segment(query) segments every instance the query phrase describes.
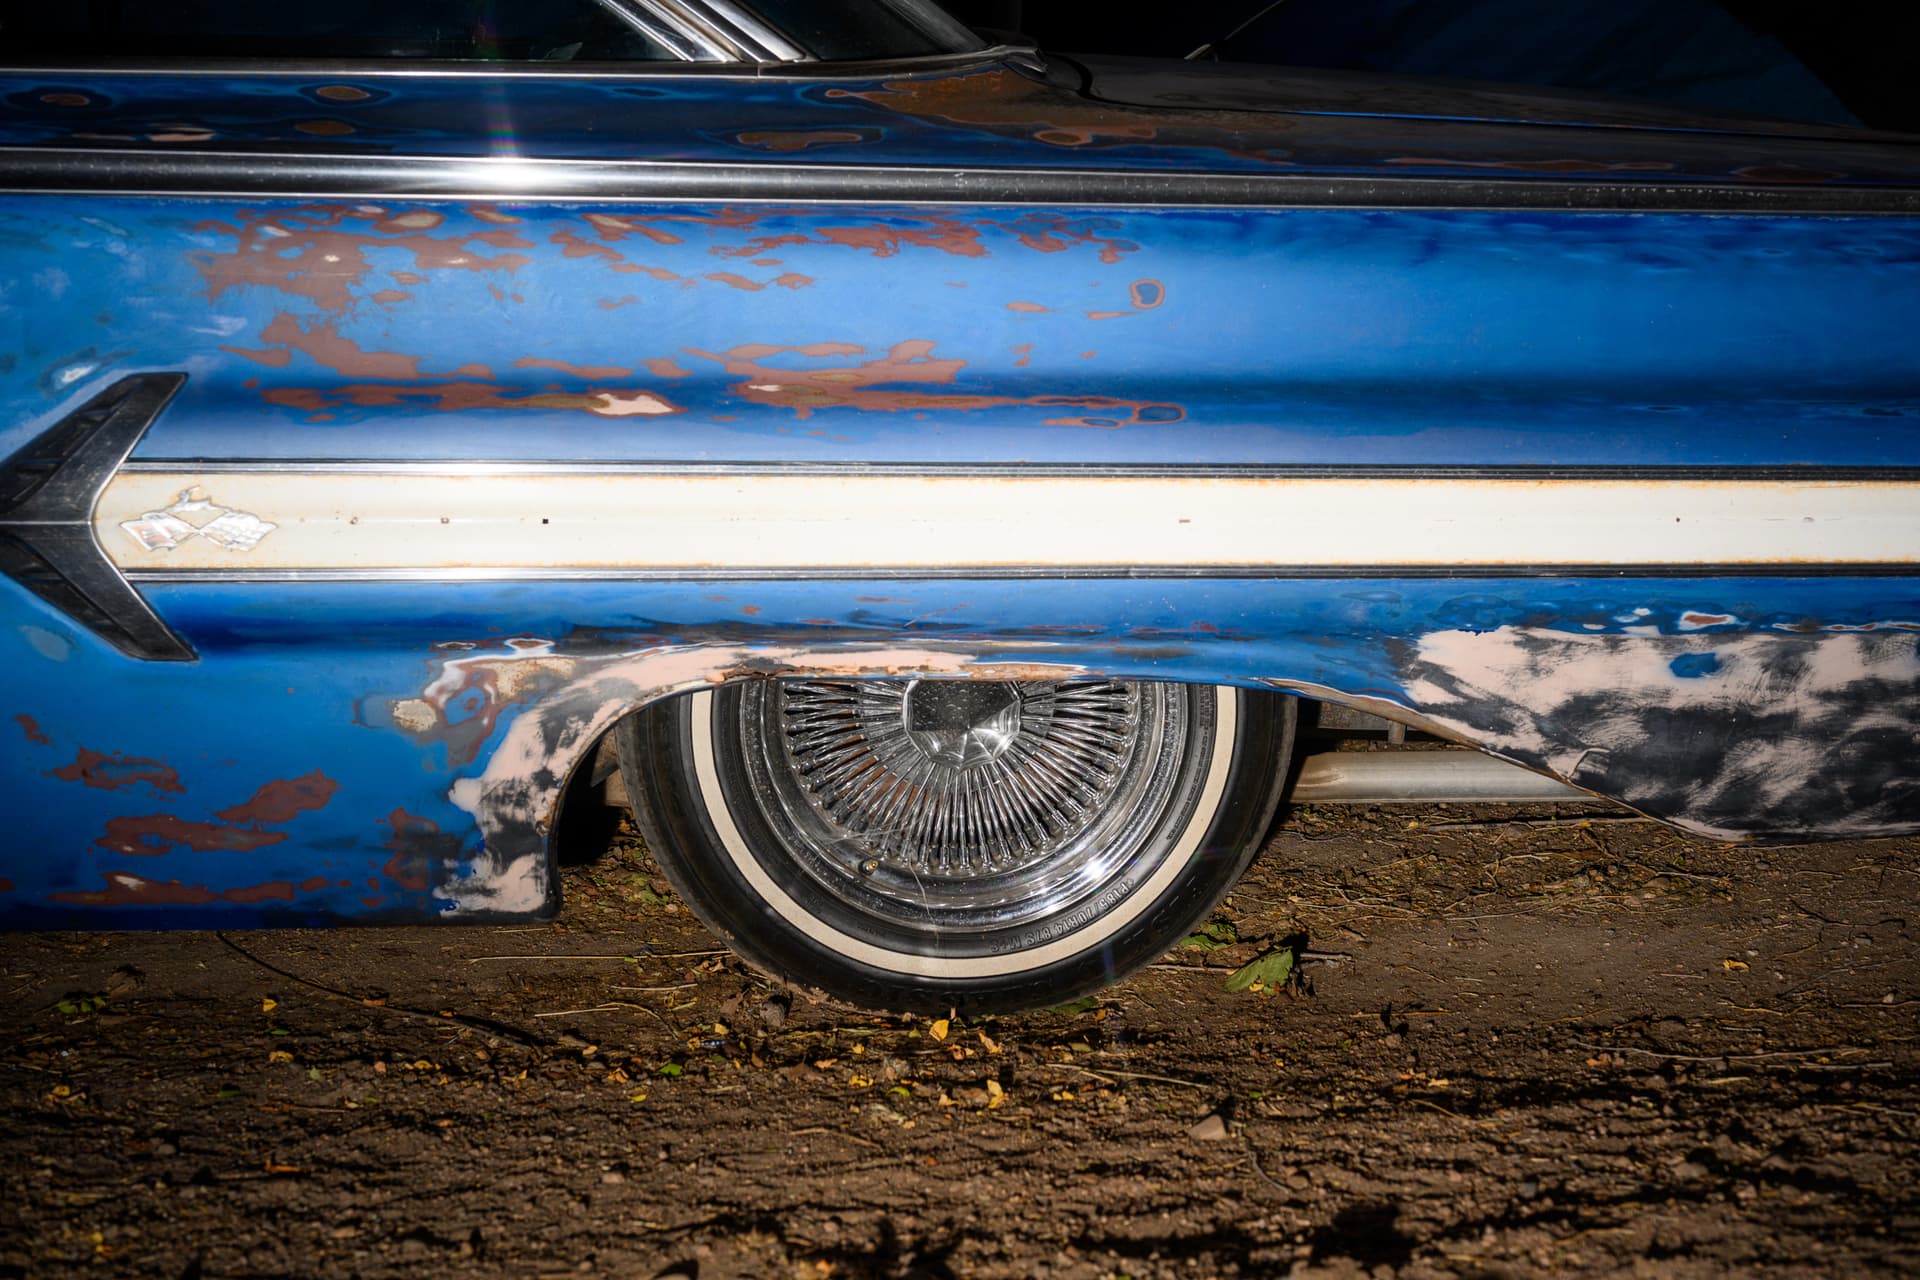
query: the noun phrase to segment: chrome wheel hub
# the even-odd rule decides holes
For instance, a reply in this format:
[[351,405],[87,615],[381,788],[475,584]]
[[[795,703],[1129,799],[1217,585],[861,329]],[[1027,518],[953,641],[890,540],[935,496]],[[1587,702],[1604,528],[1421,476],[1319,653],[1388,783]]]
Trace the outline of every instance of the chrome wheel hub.
[[1081,683],[920,680],[767,682],[744,690],[740,718],[754,798],[787,855],[843,904],[892,923],[926,931],[1003,927],[1054,913],[1126,881],[1174,794],[1195,705],[1182,686],[1108,681]]

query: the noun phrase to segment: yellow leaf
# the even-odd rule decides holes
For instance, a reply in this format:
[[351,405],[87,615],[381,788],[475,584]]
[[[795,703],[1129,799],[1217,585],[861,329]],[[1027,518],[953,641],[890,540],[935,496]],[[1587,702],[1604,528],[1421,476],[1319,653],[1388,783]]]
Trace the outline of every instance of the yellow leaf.
[[1729,971],[1744,971],[1749,969],[1749,965],[1745,962],[1729,958],[1722,961],[1723,968]]
[[274,1050],[269,1053],[268,1058],[269,1064],[293,1062],[294,1056],[291,1052],[282,1050]]
[[935,1041],[943,1041],[947,1038],[950,1028],[949,1019],[939,1019],[932,1022],[929,1028],[929,1033]]
[[828,1070],[837,1065],[838,1059],[829,1057],[820,1059],[813,1062],[812,1065],[816,1070]]
[[990,1056],[997,1056],[1001,1051],[1000,1043],[991,1038],[983,1031],[978,1031],[977,1035],[980,1042]]
[[989,1098],[987,1109],[996,1109],[1005,1101],[1005,1095],[1002,1087],[996,1080],[990,1079],[985,1082]]
[[866,1088],[871,1086],[873,1082],[870,1077],[860,1074],[855,1074],[850,1076],[848,1081],[849,1087],[856,1088]]
[[261,1004],[261,1013],[272,1013],[277,1007],[277,1001],[270,997],[263,997]]
[[630,1102],[635,1103],[640,1103],[645,1101],[648,1095],[645,1091],[638,1091],[630,1095]]

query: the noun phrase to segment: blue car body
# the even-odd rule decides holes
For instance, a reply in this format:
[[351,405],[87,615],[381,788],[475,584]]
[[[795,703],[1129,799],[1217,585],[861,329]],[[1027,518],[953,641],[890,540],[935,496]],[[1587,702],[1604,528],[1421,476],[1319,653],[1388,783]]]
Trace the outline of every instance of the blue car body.
[[613,723],[650,700],[736,678],[803,673],[1178,680],[1281,689],[1359,707],[1475,745],[1688,829],[1735,840],[1836,837],[1920,831],[1920,155],[1911,143],[1833,129],[1545,112],[1506,100],[1408,109],[1247,103],[1224,78],[1164,101],[1125,101],[999,50],[901,67],[720,71],[40,70],[5,73],[0,102],[0,781],[7,817],[0,922],[13,927],[189,926],[538,917],[555,909],[558,809]]

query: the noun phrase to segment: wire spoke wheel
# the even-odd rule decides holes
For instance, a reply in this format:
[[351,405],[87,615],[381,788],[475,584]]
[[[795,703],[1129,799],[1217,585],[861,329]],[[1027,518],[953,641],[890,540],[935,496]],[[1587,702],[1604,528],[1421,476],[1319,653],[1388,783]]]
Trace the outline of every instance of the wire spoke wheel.
[[923,930],[1008,926],[1049,914],[1097,892],[1125,870],[1176,793],[1178,745],[1195,710],[1183,687],[1112,682],[1077,684],[937,681],[795,682],[769,683],[748,692],[740,725],[759,797],[777,806],[787,853],[822,886],[861,910]]
[[652,706],[623,722],[618,743],[636,818],[658,863],[698,914],[745,956],[779,975],[876,1008],[1013,1007],[1050,1003],[1101,986],[1158,954],[1218,901],[1251,856],[1277,801],[1292,724],[1292,700],[1207,686],[1101,680],[1067,682],[826,679],[746,682]]

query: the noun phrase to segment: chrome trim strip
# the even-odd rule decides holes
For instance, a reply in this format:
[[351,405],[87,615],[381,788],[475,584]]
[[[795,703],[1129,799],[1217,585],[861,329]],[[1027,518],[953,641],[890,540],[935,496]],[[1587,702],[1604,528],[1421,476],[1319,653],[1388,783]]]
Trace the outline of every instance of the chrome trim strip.
[[676,21],[674,13],[659,0],[602,0],[603,4],[634,29],[673,52],[684,61],[724,62],[729,60],[725,52],[704,39],[701,34]]
[[452,476],[776,475],[834,477],[1010,477],[1092,479],[1115,477],[1145,478],[1567,480],[1920,483],[1920,466],[1732,465],[1644,465],[1253,464],[917,462],[810,462],[748,461],[732,462],[512,460],[404,460],[293,458],[207,458],[151,456],[129,459],[120,473],[270,474],[275,473]]
[[[93,507],[94,535],[121,571],[499,569],[544,572],[557,566],[622,571],[876,570],[894,576],[959,568],[979,571],[1104,567],[1123,574],[1204,565],[1268,575],[1277,566],[1311,565],[1328,572],[1425,565],[1430,571],[1500,573],[1515,561],[1559,568],[1585,565],[1920,566],[1920,481],[1563,479],[1154,477],[1146,476],[1044,478],[1026,474],[817,477],[790,473],[483,475],[227,473],[184,472],[116,474]],[[1390,520],[1355,520],[1358,511],[1392,512]]]
[[690,7],[698,7],[718,26],[739,34],[765,62],[796,62],[813,61],[811,54],[766,23],[756,15],[729,0],[686,0]]
[[746,79],[773,78],[861,80],[940,72],[1033,56],[1036,51],[1028,45],[1001,45],[988,48],[913,58],[895,58],[830,62],[709,63],[615,62],[543,63],[322,59],[255,60],[235,58],[176,61],[157,59],[85,59],[66,63],[41,61],[0,68],[0,76],[25,78],[142,75],[176,77],[347,78],[499,78],[629,80],[701,75]]
[[570,200],[992,204],[1535,210],[1743,214],[1920,215],[1920,188],[1699,186],[1634,182],[1602,183],[1530,179],[1375,177],[856,165],[540,159],[56,148],[0,146],[0,191],[254,197]]
[[1920,578],[1920,563],[1872,565],[1703,565],[1699,564],[1446,566],[1418,565],[1331,566],[1275,565],[1242,568],[1211,565],[1117,568],[1112,566],[976,567],[873,567],[821,569],[769,568],[705,568],[626,570],[586,568],[502,569],[483,568],[411,569],[133,570],[125,573],[127,581],[145,585],[341,582],[663,582],[814,581],[837,582],[1157,580],[1290,581],[1432,579],[1474,581],[1537,578],[1576,580],[1733,578],[1737,579]]

